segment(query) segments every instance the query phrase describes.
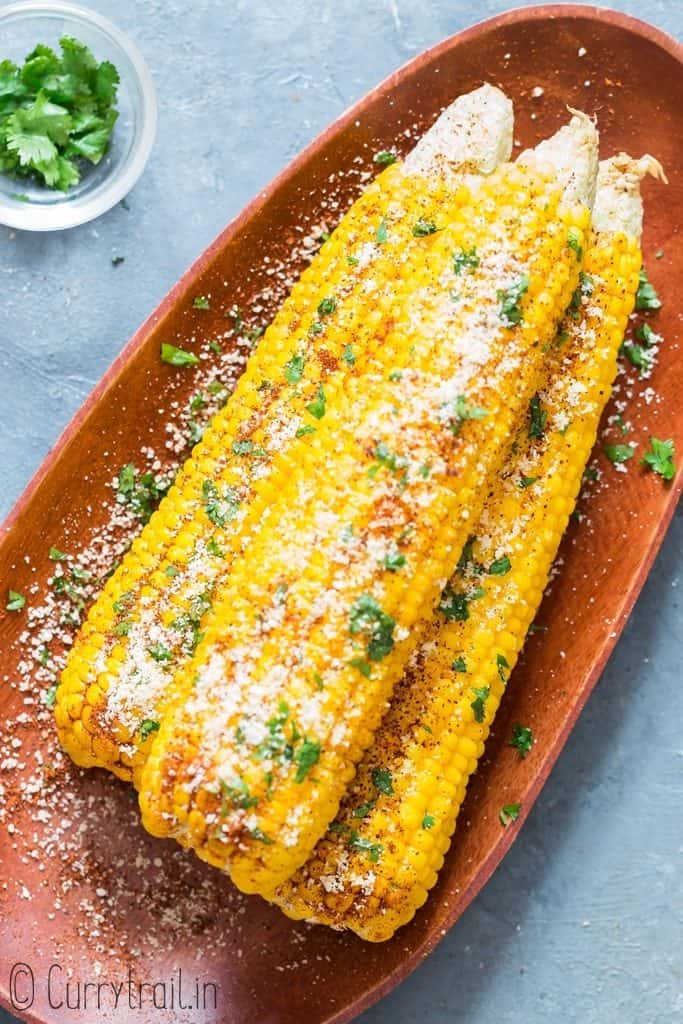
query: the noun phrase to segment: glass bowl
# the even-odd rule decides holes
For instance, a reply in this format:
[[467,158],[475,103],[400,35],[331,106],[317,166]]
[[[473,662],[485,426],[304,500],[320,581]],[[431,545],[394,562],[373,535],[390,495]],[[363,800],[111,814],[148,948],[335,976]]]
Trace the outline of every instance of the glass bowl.
[[0,224],[20,229],[35,231],[60,230],[84,223],[106,212],[127,194],[139,178],[149,157],[156,133],[157,109],[154,85],[148,68],[136,45],[110,21],[94,12],[66,2],[43,2],[25,0],[0,8],[0,60],[9,59],[20,65],[37,43],[44,43],[58,50],[60,36],[73,36],[91,49],[98,62],[109,60],[116,66],[120,76],[116,105],[119,115],[113,131],[108,151],[97,165],[83,164],[81,181],[64,193],[50,189],[30,179],[16,180],[0,173]]

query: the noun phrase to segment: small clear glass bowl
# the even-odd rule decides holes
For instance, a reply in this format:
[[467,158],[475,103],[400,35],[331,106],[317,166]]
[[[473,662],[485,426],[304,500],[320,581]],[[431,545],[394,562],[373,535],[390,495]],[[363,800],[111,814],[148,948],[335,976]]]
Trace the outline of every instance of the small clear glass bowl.
[[150,72],[136,45],[110,21],[94,12],[67,2],[39,2],[35,0],[24,0],[0,8],[0,60],[9,59],[20,65],[38,43],[47,44],[59,52],[59,38],[65,35],[74,37],[90,48],[98,62],[109,60],[116,66],[120,76],[116,104],[119,115],[113,131],[108,151],[96,166],[83,161],[81,181],[64,193],[50,189],[29,178],[16,180],[0,173],[0,224],[24,230],[39,231],[60,230],[84,223],[109,210],[127,194],[139,178],[148,160],[156,135],[157,111],[155,91]]

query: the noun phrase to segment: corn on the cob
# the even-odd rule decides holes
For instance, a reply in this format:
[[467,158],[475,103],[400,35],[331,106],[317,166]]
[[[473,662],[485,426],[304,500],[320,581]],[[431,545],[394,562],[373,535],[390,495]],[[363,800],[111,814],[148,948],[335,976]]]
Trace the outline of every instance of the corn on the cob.
[[[57,695],[56,718],[63,745],[78,764],[105,766],[124,778],[137,778],[163,714],[164,693],[173,674],[192,654],[214,591],[263,515],[273,493],[281,489],[290,463],[299,461],[295,451],[307,447],[323,407],[323,398],[335,375],[358,376],[372,350],[367,339],[384,330],[392,309],[386,296],[401,265],[433,244],[432,229],[446,223],[468,197],[462,175],[489,173],[511,151],[512,111],[510,102],[499,90],[486,86],[454,102],[410,154],[404,169],[399,163],[385,170],[356,202],[295,287],[257,349],[226,408],[218,414],[169,493],[95,603],[68,660]],[[208,514],[193,515],[202,505]]]
[[272,897],[291,916],[351,929],[367,940],[385,940],[412,917],[435,882],[450,841],[469,777],[475,768],[508,677],[539,604],[555,554],[581,484],[582,476],[616,369],[616,358],[638,283],[641,210],[638,182],[647,169],[658,169],[648,157],[636,163],[623,156],[601,164],[591,246],[585,260],[581,284],[560,331],[549,350],[549,382],[531,405],[530,418],[520,435],[466,547],[458,569],[442,597],[440,612],[394,694],[392,704],[342,803],[339,814],[305,866]]
[[485,483],[498,468],[509,436],[541,378],[542,346],[552,338],[579,276],[572,240],[582,243],[589,219],[587,196],[594,186],[586,173],[583,191],[586,204],[565,202],[568,163],[585,151],[596,169],[596,132],[589,120],[577,116],[561,134],[548,162],[508,165],[484,181],[470,201],[437,236],[429,252],[419,251],[398,269],[391,295],[379,295],[391,325],[373,348],[366,373],[336,378],[320,397],[320,427],[288,469],[292,479],[282,494],[272,494],[272,505],[245,559],[238,560],[205,622],[205,634],[193,658],[179,672],[140,784],[144,825],[156,835],[173,835],[208,861],[229,871],[240,889],[268,893],[303,863],[333,815],[417,639],[411,628],[435,608],[469,530],[468,519],[482,503]]

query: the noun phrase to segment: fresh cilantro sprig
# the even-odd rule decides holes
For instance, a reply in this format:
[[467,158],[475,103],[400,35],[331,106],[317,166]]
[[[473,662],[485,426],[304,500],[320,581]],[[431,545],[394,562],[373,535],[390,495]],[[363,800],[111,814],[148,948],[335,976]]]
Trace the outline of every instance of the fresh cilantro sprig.
[[640,462],[667,481],[673,479],[675,472],[675,448],[673,439],[662,440],[652,436],[650,440],[650,447]]
[[52,189],[65,192],[80,181],[84,161],[97,165],[106,153],[118,114],[115,105],[120,74],[109,60],[99,64],[88,47],[72,37],[65,36],[60,39],[61,54],[42,44],[37,45],[21,67],[8,60],[0,61],[0,172],[17,179],[33,178]]

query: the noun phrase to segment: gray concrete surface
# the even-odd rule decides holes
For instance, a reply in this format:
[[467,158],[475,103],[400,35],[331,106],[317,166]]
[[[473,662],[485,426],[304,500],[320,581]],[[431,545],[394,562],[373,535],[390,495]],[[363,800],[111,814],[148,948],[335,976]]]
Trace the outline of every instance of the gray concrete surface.
[[[0,515],[6,512],[67,421],[131,333],[191,261],[247,199],[346,106],[410,56],[468,24],[505,8],[504,0],[434,0],[418,4],[407,0],[254,2],[209,0],[91,0],[91,5],[134,34],[152,67],[161,103],[160,134],[149,169],[129,198],[129,211],[119,207],[92,224],[55,236],[23,235],[0,227]],[[678,516],[622,640],[520,838],[489,885],[433,955],[405,984],[362,1018],[363,1024],[406,1024],[420,1018],[427,1024],[555,1024],[672,1024],[683,1019],[683,943],[681,785],[683,750],[680,710],[682,610],[679,584],[683,562],[683,520]],[[680,36],[683,31],[683,5],[676,0],[624,0],[620,7]],[[111,256],[124,255],[125,263],[113,268]]]

